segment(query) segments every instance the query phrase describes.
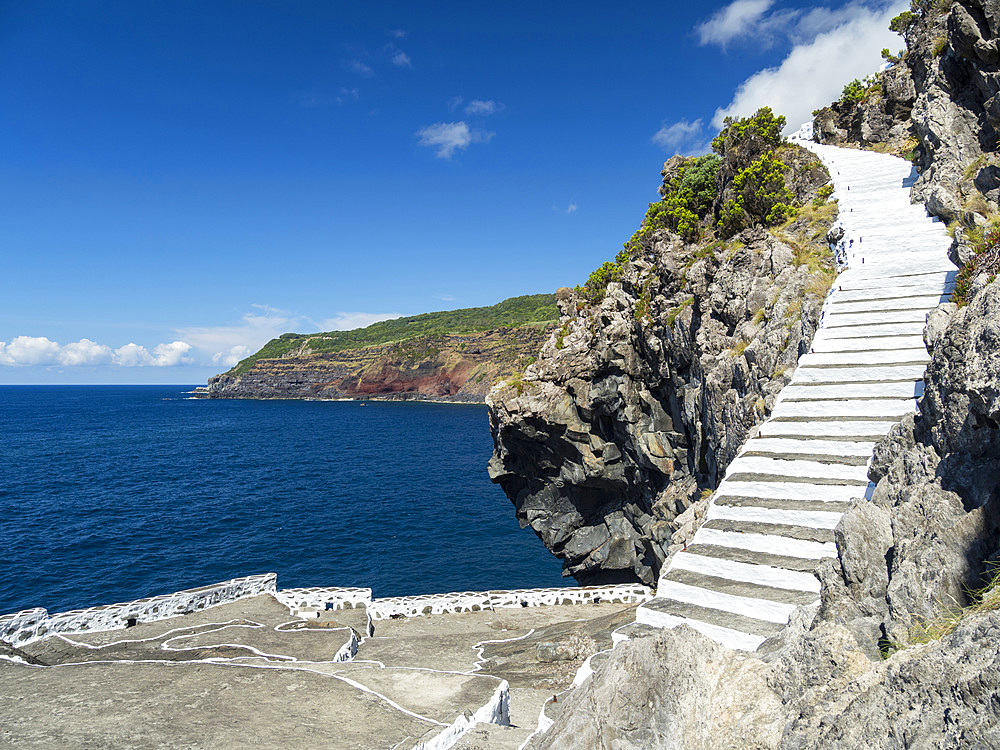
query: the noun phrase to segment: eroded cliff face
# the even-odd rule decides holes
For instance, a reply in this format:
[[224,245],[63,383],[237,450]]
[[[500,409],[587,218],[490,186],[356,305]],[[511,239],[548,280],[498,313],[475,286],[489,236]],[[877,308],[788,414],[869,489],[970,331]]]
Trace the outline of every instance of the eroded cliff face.
[[[499,384],[488,396],[495,448],[488,470],[514,504],[521,524],[530,525],[552,552],[563,559],[565,573],[586,584],[615,581],[655,582],[666,550],[679,526],[677,519],[706,490],[714,487],[754,426],[768,414],[800,354],[807,350],[833,273],[825,236],[836,209],[832,204],[807,208],[795,222],[774,233],[749,228],[727,241],[688,243],[665,229],[655,230],[631,259],[621,280],[610,284],[601,303],[591,306],[581,294],[564,288],[557,295],[562,315],[559,326],[522,378]],[[810,153],[789,146],[783,155],[790,165],[786,180],[807,204],[830,177]],[[671,178],[669,161],[663,177]]]
[[241,374],[226,373],[210,378],[207,393],[210,398],[370,398],[439,400],[481,402],[493,384],[518,372],[534,357],[556,324],[532,324],[477,333],[422,337],[394,343],[332,352],[312,352],[304,349],[279,358],[257,360],[249,370]]
[[821,566],[822,602],[818,612],[800,609],[787,628],[752,654],[730,651],[685,626],[620,644],[593,678],[566,699],[555,725],[532,746],[547,748],[826,748],[1000,748],[1000,585],[982,589],[996,576],[1000,553],[1000,283],[983,277],[965,308],[946,304],[932,314],[924,336],[933,354],[917,416],[908,417],[878,444],[870,475],[877,484],[872,501],[857,500],[835,530],[839,557]]

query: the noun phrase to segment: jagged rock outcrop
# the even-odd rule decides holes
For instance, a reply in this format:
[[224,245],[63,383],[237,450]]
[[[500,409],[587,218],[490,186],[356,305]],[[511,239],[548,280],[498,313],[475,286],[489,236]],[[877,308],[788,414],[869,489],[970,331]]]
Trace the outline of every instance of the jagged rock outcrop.
[[[807,211],[779,237],[758,228],[747,229],[731,240],[690,244],[663,228],[650,233],[644,252],[633,256],[620,280],[610,283],[600,304],[589,305],[580,293],[559,291],[560,326],[522,378],[498,385],[488,396],[495,448],[488,470],[515,505],[521,524],[531,526],[552,552],[563,559],[565,572],[583,583],[638,580],[653,584],[682,515],[706,488],[714,487],[754,426],[768,413],[800,354],[808,348],[832,274],[824,238],[834,213],[832,205]],[[799,148],[788,148],[784,157],[791,165],[786,183],[807,202],[829,178],[816,159]],[[674,179],[669,161],[663,179]]]
[[913,137],[910,117],[916,97],[916,89],[909,68],[904,64],[895,64],[878,76],[878,85],[872,88],[869,94],[860,101],[848,103],[841,101],[816,111],[814,123],[814,136],[818,142],[834,145],[878,146],[893,151],[903,150],[908,140]]
[[788,627],[754,654],[730,651],[683,626],[619,645],[591,680],[566,699],[555,725],[532,746],[547,748],[811,748],[1000,747],[1000,588],[972,595],[996,574],[1000,546],[1000,282],[984,283],[965,308],[944,305],[925,333],[934,351],[918,416],[908,418],[879,444],[870,475],[878,482],[872,502],[857,501],[841,520],[835,537],[841,559],[827,561],[821,569],[823,603],[814,616],[801,609]]
[[521,370],[536,354],[555,327],[554,323],[500,328],[480,333],[449,334],[331,352],[315,352],[305,349],[282,357],[257,359],[246,371],[233,370],[209,379],[206,395],[210,398],[318,398],[327,399],[350,398],[414,399],[482,402],[492,384]]
[[[974,296],[970,304],[956,311],[954,304],[944,305],[926,332],[927,343],[934,356],[925,376],[927,387],[917,415],[905,418],[877,447],[869,476],[878,482],[870,504],[858,504],[844,516],[843,539],[837,542],[842,552],[842,576],[830,575],[824,594],[824,608],[835,621],[848,624],[869,654],[902,643],[947,611],[969,605],[971,592],[980,590],[995,574],[1000,555],[1000,284],[990,283]],[[950,316],[946,328],[940,318]],[[847,582],[846,592],[840,578]]]

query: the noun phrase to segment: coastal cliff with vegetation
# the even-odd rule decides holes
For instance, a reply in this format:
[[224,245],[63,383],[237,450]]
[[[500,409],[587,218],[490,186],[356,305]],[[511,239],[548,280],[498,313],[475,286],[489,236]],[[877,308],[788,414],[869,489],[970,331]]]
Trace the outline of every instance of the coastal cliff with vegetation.
[[556,326],[557,310],[554,296],[543,294],[511,298],[493,306],[425,314],[383,321],[361,329],[312,334],[284,333],[227,372],[211,378],[204,393],[211,398],[310,398],[331,399],[354,398],[412,399],[481,402],[494,382],[520,373],[532,360]]
[[[815,137],[820,142],[903,155],[917,168],[911,197],[948,224],[954,239],[949,255],[959,267],[952,299],[928,313],[923,335],[930,356],[916,413],[903,418],[876,446],[868,475],[874,486],[869,497],[855,499],[832,533],[838,554],[819,565],[820,605],[796,610],[788,624],[753,653],[733,652],[687,627],[646,633],[618,645],[594,675],[564,701],[554,725],[531,747],[656,748],[703,747],[801,748],[805,747],[936,748],[1000,746],[1000,650],[1000,584],[1000,287],[996,282],[1000,228],[997,98],[1000,82],[1000,8],[994,2],[916,2],[892,22],[907,44],[898,54],[885,50],[890,67],[870,79],[849,84],[839,102],[816,112]],[[740,401],[732,398],[719,406],[729,410]],[[544,358],[528,372],[542,372]]]
[[670,545],[683,543],[699,512],[701,495],[710,492],[753,429],[769,413],[799,356],[807,350],[836,267],[825,236],[837,214],[827,171],[812,153],[781,138],[785,120],[765,108],[748,118],[728,123],[713,143],[714,154],[696,158],[673,157],[663,166],[661,200],[650,205],[640,226],[614,259],[595,271],[581,288],[559,290],[560,325],[522,376],[502,382],[488,395],[495,447],[489,470],[514,504],[521,524],[530,525],[552,552],[563,559],[564,571],[582,583],[629,581],[655,582]]

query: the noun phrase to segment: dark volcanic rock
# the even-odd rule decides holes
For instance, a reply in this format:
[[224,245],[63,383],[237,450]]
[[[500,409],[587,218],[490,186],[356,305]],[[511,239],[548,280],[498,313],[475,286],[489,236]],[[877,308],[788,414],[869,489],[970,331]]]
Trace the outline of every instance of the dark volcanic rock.
[[787,628],[753,654],[733,652],[684,627],[620,644],[590,680],[566,699],[555,725],[530,746],[538,748],[782,748],[996,748],[1000,740],[1000,588],[972,596],[995,573],[1000,548],[1000,281],[986,284],[962,310],[946,305],[947,324],[937,321],[933,356],[917,418],[909,417],[879,444],[871,476],[878,481],[873,502],[856,501],[835,531],[840,557],[822,566],[822,606],[816,615],[801,609]]
[[[488,396],[495,449],[488,470],[515,505],[520,523],[531,526],[554,554],[564,559],[564,570],[582,583],[641,580],[653,584],[674,535],[691,524],[680,518],[704,489],[714,487],[754,426],[767,415],[800,354],[809,346],[831,275],[796,263],[796,249],[761,229],[749,229],[728,243],[688,245],[666,230],[657,230],[644,256],[633,259],[621,281],[610,284],[601,304],[591,307],[568,290],[560,292],[561,326],[520,380],[499,384]],[[789,184],[807,196],[829,179],[813,158],[792,148],[785,158],[794,165]],[[793,237],[812,236],[813,252],[822,254],[829,219],[819,225],[799,223],[786,229]]]

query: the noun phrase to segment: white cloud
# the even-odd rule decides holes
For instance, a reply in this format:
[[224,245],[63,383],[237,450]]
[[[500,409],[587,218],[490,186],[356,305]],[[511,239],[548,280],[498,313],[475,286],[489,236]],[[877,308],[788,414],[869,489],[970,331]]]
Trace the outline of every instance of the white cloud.
[[392,29],[387,31],[387,34],[392,37],[397,39],[401,39],[407,36],[407,31],[400,29]]
[[63,346],[45,337],[17,336],[9,343],[0,341],[0,365],[11,366],[88,366],[112,364],[122,366],[173,366],[192,362],[187,356],[192,347],[183,341],[175,341],[168,344],[160,344],[155,347],[152,354],[144,347],[133,343],[114,349],[85,338]]
[[356,58],[348,59],[342,61],[343,66],[348,70],[365,77],[370,77],[374,75],[374,70],[368,65]]
[[188,327],[179,329],[175,332],[180,339],[187,342],[204,354],[205,358],[217,365],[232,366],[247,356],[257,351],[270,340],[288,332],[310,332],[336,330],[348,330],[366,326],[379,321],[400,317],[399,313],[340,312],[325,320],[317,320],[265,305],[254,304],[254,310],[243,315],[240,324],[221,326]]
[[840,25],[817,35],[809,41],[797,44],[779,66],[759,71],[741,84],[729,104],[717,110],[712,121],[713,126],[720,129],[726,116],[740,117],[749,115],[762,106],[770,106],[775,112],[788,118],[787,133],[795,130],[801,123],[811,119],[811,112],[839,98],[843,86],[852,79],[866,76],[877,70],[881,64],[880,49],[898,45],[898,36],[888,30],[889,20],[908,4],[904,0],[874,8],[855,3],[828,17],[840,19]]
[[410,57],[404,52],[398,49],[392,56],[391,61],[393,65],[399,67],[412,68],[412,63]]
[[794,8],[775,8],[775,0],[736,0],[694,28],[701,44],[716,44],[724,48],[730,43],[736,41],[767,47],[782,39],[798,45],[813,41],[819,35],[852,22],[865,13],[879,13],[891,6],[894,10],[894,14],[907,7],[907,3],[890,0],[852,0],[837,8],[821,6],[806,10]]
[[145,347],[133,343],[129,343],[116,349],[113,354],[113,363],[120,366],[128,367],[150,365],[153,363],[153,358]]
[[468,115],[489,115],[499,111],[503,108],[503,105],[491,100],[471,100],[463,111]]
[[378,322],[403,317],[397,313],[340,312],[333,317],[323,320],[319,326],[323,331],[346,330],[353,330],[359,328],[363,328]]
[[188,355],[192,348],[191,344],[181,341],[175,341],[168,344],[160,344],[154,347],[152,354],[143,346],[131,343],[118,348],[112,354],[112,363],[121,366],[129,367],[142,366],[178,366],[184,364],[192,364],[192,359]]
[[253,305],[256,311],[243,314],[241,324],[222,326],[205,326],[181,328],[175,332],[179,337],[207,355],[216,364],[234,365],[241,359],[258,350],[270,340],[286,332],[318,327],[314,323],[286,311],[262,305]]
[[578,205],[574,203],[570,203],[567,207],[566,212],[566,214],[571,214],[577,211],[578,209]]
[[39,337],[17,336],[10,343],[0,342],[0,365],[24,365],[57,364],[61,348],[56,342],[51,341],[45,337]]
[[108,346],[99,344],[83,337],[80,341],[65,345],[60,354],[60,364],[71,366],[107,364],[112,361],[112,349]]
[[662,148],[669,153],[676,153],[682,146],[691,144],[696,141],[701,142],[703,130],[701,118],[692,122],[682,120],[670,125],[663,125],[651,138],[652,142]]
[[436,154],[439,158],[450,159],[456,150],[464,150],[471,144],[475,142],[487,142],[496,134],[491,132],[472,130],[465,121],[445,123],[435,123],[419,130],[415,135],[420,139],[418,144],[437,148]]
[[213,364],[228,367],[232,367],[255,351],[248,346],[244,345],[236,345],[226,350],[218,352],[212,355],[211,360]]
[[749,35],[757,28],[767,12],[773,5],[775,0],[735,0],[727,6],[719,10],[708,19],[695,27],[701,44],[717,44],[724,46],[735,39]]
[[464,99],[460,96],[455,96],[448,101],[447,105],[449,110],[453,111],[461,105]]
[[288,331],[309,332],[335,330],[349,330],[367,326],[380,321],[401,317],[399,313],[340,312],[325,320],[320,321],[264,305],[253,305],[254,310],[244,315],[240,324],[225,326],[188,327],[176,330],[177,339],[150,348],[133,342],[114,348],[85,338],[63,346],[45,337],[17,336],[9,342],[0,341],[0,366],[86,366],[109,365],[120,367],[169,367],[193,364],[212,364],[229,367],[258,350],[270,340]]
[[154,364],[158,366],[177,366],[183,364],[190,364],[192,361],[188,356],[193,346],[186,342],[177,340],[170,343],[165,343],[157,345],[153,350]]

